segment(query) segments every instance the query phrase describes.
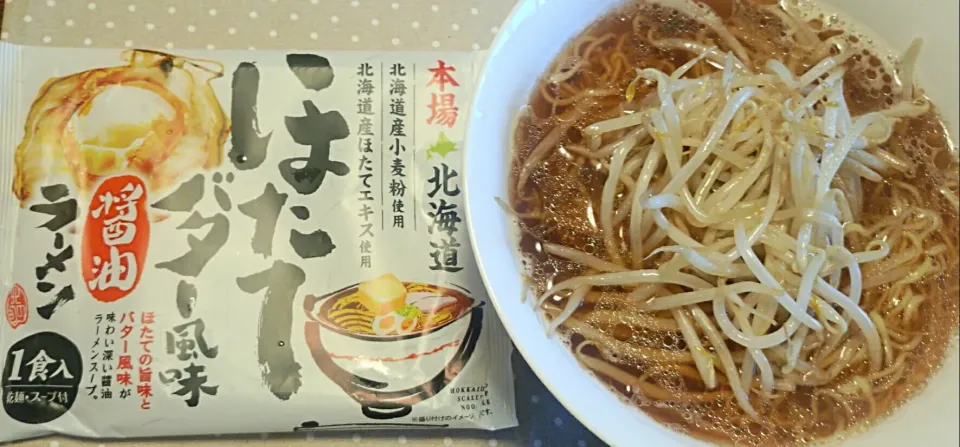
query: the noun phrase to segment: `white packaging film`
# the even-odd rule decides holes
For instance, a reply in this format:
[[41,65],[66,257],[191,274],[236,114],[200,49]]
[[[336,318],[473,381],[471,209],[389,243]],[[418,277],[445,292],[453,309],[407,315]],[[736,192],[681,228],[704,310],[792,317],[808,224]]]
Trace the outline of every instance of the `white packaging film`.
[[84,437],[111,438],[369,428],[470,428],[492,430],[516,425],[509,341],[486,295],[469,246],[461,191],[462,141],[478,58],[472,53],[420,53],[176,51],[38,48],[0,44],[0,139],[2,143],[0,265],[4,318],[0,325],[3,412],[0,416],[0,442],[54,433]]

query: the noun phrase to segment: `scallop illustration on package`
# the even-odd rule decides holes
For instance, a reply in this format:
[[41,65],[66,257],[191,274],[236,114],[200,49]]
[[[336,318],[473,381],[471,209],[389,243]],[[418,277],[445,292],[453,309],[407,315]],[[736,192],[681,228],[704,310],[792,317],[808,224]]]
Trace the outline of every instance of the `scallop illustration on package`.
[[186,172],[196,169],[214,169],[223,162],[222,150],[231,124],[209,82],[224,75],[222,63],[139,49],[124,51],[121,58],[127,64],[90,70],[48,80],[41,88],[26,119],[24,138],[16,149],[13,191],[23,206],[38,193],[43,179],[51,175],[68,174],[83,197],[92,194],[101,180],[123,173],[133,173],[143,177],[149,192],[163,192],[176,185]]
[[471,298],[465,288],[457,289],[421,282],[403,282],[390,272],[374,279],[347,287],[322,297],[308,296],[303,303],[307,318],[305,337],[313,358],[320,370],[362,406],[363,414],[372,419],[393,419],[408,415],[412,410],[412,406],[437,394],[453,381],[470,359],[479,340],[482,326],[482,303]]

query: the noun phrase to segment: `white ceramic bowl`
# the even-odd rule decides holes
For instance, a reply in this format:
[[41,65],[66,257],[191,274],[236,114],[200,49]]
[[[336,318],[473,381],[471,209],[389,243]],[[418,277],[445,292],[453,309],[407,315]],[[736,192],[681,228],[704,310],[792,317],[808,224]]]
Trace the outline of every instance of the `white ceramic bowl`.
[[[520,302],[521,283],[511,221],[495,203],[494,197],[506,197],[507,174],[510,152],[512,123],[519,109],[525,104],[536,81],[566,43],[620,0],[521,0],[500,30],[488,57],[475,98],[468,129],[465,176],[468,218],[474,249],[491,299],[515,344],[537,375],[570,412],[602,439],[614,446],[643,445],[696,445],[700,442],[669,430],[622,401],[577,364],[570,352],[555,340],[548,338],[531,304]],[[926,0],[914,3],[898,0],[830,0],[831,7],[875,31],[889,47],[902,51],[914,36],[926,39],[920,63],[919,81],[942,110],[955,141],[959,113],[958,98],[960,47],[958,43],[958,2],[954,0]],[[953,349],[944,366],[925,391],[885,421],[865,433],[848,440],[848,445],[877,446],[960,446],[960,358]]]

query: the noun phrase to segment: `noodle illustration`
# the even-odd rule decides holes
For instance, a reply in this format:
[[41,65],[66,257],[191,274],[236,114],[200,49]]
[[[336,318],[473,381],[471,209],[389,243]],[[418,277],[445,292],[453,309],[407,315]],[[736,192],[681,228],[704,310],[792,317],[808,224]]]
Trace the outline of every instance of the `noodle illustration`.
[[305,296],[304,307],[307,317],[304,334],[313,359],[322,372],[361,405],[363,414],[372,419],[393,419],[407,416],[415,405],[434,396],[446,387],[465,368],[480,341],[483,317],[482,304],[458,290],[421,282],[402,282],[394,274],[389,273],[331,293],[322,297]]
[[[362,285],[355,290],[339,297],[328,307],[321,309],[318,318],[348,332],[356,334],[389,336],[415,334],[445,325],[457,319],[471,308],[471,300],[456,294],[445,293],[443,288],[429,284],[413,282],[401,283],[395,276],[388,274]],[[371,305],[370,300],[378,298],[372,294],[365,294],[364,286],[375,284],[384,288],[393,288],[394,292],[388,299],[395,302],[385,307]]]

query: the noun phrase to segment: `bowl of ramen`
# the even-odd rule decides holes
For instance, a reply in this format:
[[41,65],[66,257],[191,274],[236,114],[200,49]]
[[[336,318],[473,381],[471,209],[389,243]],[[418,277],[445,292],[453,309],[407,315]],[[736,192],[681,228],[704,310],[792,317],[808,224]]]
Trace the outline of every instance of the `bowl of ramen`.
[[306,342],[317,365],[321,371],[361,405],[363,413],[372,419],[390,419],[410,414],[413,405],[435,395],[454,379],[470,359],[478,342],[482,324],[481,303],[468,296],[465,290],[450,288],[419,282],[401,282],[391,273],[368,281],[353,285],[321,297],[307,296],[304,301],[304,310],[307,317],[305,331]]
[[465,182],[472,241],[490,297],[515,344],[544,383],[577,418],[611,445],[665,445],[688,444],[785,445],[844,442],[856,445],[957,445],[960,369],[957,352],[960,161],[954,140],[958,118],[957,2],[937,1],[906,9],[900,1],[633,0],[629,1],[521,1],[501,30],[486,62],[468,127]]

